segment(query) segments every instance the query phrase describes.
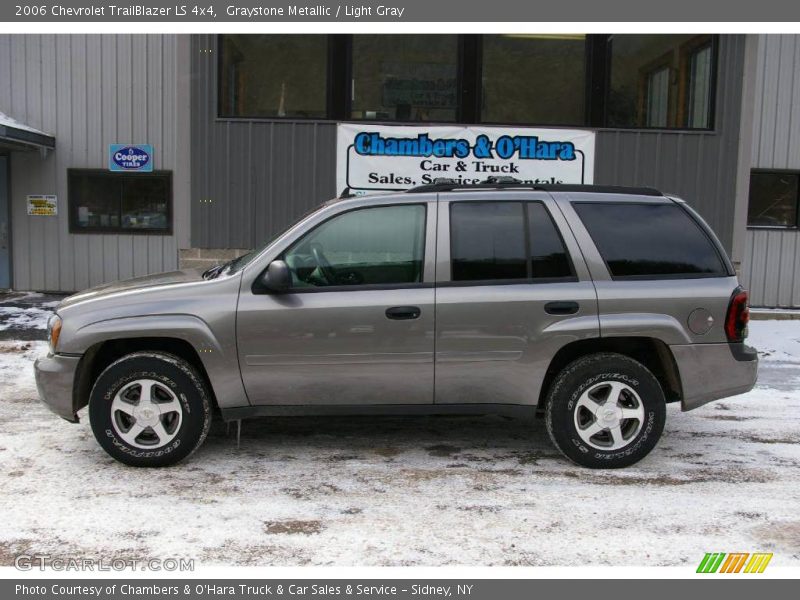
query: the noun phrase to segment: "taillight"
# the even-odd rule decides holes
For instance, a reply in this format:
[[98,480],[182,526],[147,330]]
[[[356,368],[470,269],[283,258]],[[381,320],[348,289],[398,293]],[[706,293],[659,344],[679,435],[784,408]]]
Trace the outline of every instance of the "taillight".
[[730,300],[725,323],[725,330],[727,338],[729,342],[742,342],[747,334],[747,327],[749,320],[748,293],[741,288],[737,288]]

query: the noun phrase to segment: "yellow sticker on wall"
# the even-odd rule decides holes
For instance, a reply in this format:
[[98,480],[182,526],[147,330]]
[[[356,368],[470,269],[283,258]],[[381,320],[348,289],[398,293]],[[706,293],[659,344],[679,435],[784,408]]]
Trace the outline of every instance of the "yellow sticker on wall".
[[27,195],[27,214],[30,216],[57,216],[58,212],[57,207],[57,195]]

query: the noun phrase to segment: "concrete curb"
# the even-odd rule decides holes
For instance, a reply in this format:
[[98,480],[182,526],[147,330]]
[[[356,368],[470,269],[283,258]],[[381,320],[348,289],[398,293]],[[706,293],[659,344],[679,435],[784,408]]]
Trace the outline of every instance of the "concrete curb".
[[788,310],[774,309],[754,309],[750,308],[750,316],[751,320],[800,320],[800,310],[786,309]]

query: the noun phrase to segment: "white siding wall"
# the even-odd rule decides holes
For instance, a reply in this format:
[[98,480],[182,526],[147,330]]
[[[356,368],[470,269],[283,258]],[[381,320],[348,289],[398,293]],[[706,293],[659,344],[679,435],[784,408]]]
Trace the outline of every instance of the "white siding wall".
[[[75,291],[112,280],[177,268],[178,244],[188,237],[189,179],[189,38],[167,35],[1,35],[0,48],[0,111],[56,137],[56,149],[44,159],[37,153],[14,152],[11,156],[12,248],[12,275],[14,289]],[[68,228],[67,168],[107,168],[107,150],[110,143],[151,143],[154,147],[154,169],[173,170],[173,236],[146,235],[70,234]],[[58,194],[59,217],[29,217],[26,213],[26,194]]]
[[[760,35],[759,39],[752,154],[752,168],[789,169],[800,170],[800,35]],[[750,291],[752,305],[770,307],[800,307],[800,233],[794,230],[747,229],[742,267],[742,282]]]

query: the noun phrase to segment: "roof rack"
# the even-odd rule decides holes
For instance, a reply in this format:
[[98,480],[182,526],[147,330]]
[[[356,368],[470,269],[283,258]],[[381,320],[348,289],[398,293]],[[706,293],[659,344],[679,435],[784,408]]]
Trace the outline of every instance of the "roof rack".
[[501,189],[530,189],[539,191],[558,192],[579,192],[610,193],[649,196],[664,196],[661,192],[653,188],[647,187],[636,187],[578,184],[532,184],[507,176],[491,177],[478,183],[464,183],[454,179],[446,178],[437,178],[432,183],[419,186],[409,189],[406,193],[443,192],[461,190]]

